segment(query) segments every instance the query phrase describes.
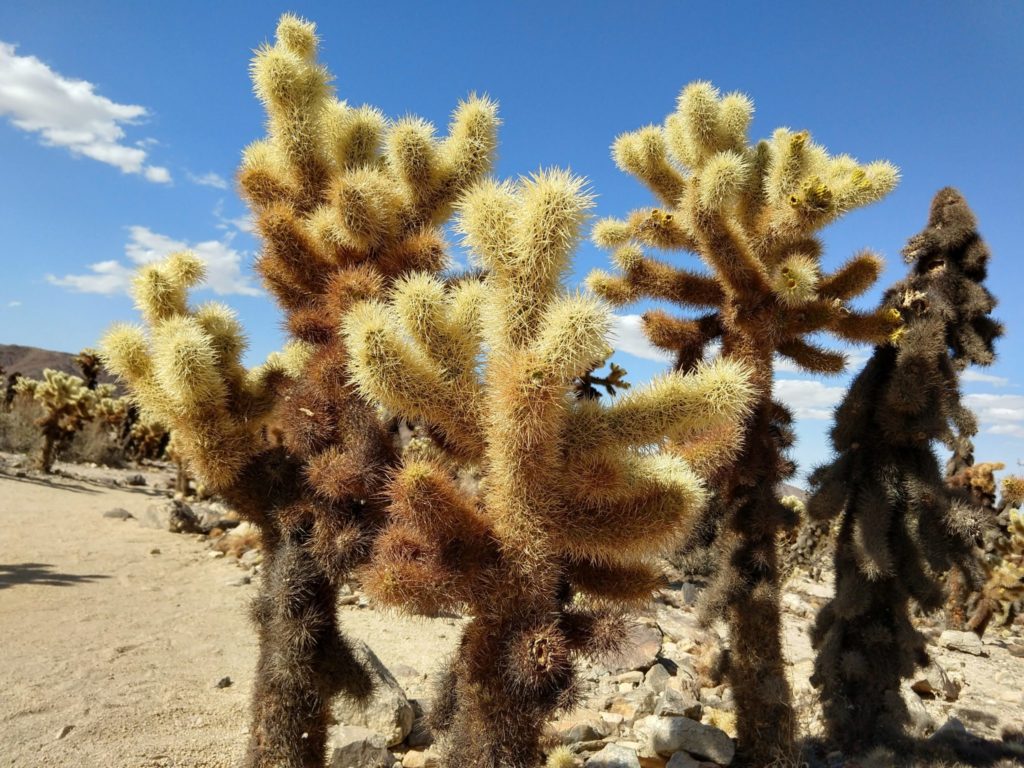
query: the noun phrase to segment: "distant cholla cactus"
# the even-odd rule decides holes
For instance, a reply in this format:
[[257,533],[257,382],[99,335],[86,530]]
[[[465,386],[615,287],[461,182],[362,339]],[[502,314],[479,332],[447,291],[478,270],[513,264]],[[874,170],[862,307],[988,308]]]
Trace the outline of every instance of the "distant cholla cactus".
[[79,368],[86,387],[91,390],[97,389],[99,376],[102,366],[99,351],[91,348],[85,348],[73,359]]
[[164,453],[170,437],[170,433],[164,422],[158,417],[144,411],[138,417],[131,426],[130,435],[130,441],[132,457],[136,462],[153,461],[160,459]]
[[948,479],[949,484],[954,488],[964,488],[969,494],[974,504],[991,512],[995,511],[997,491],[997,486],[994,473],[1005,469],[1005,464],[1001,462],[984,462],[966,466]]
[[104,425],[112,435],[117,435],[127,416],[128,408],[128,403],[126,399],[107,396],[100,396],[97,400],[93,411],[95,420]]
[[93,418],[93,410],[97,401],[96,393],[88,389],[81,378],[47,368],[43,373],[43,381],[38,381],[21,378],[15,386],[17,392],[31,396],[43,409],[43,414],[37,422],[43,437],[43,443],[37,466],[44,472],[50,473],[59,447],[67,443],[82,426]]
[[687,375],[672,372],[608,405],[575,396],[576,380],[608,355],[609,312],[601,301],[567,293],[561,285],[590,201],[579,179],[560,171],[548,171],[517,183],[482,182],[459,205],[458,227],[487,272],[484,280],[448,284],[421,273],[397,282],[390,302],[372,301],[356,306],[343,322],[355,381],[369,399],[404,417],[429,423],[450,455],[480,465],[480,495],[463,493],[447,468],[430,461],[406,461],[386,485],[391,520],[376,544],[363,583],[381,602],[428,614],[467,609],[474,616],[440,685],[433,712],[434,727],[443,736],[445,766],[533,768],[542,761],[539,740],[544,722],[557,710],[573,705],[576,688],[574,658],[607,649],[619,625],[614,607],[648,599],[660,576],[656,556],[671,551],[688,532],[707,495],[700,478],[680,456],[650,448],[736,423],[745,416],[751,393],[744,364],[723,360]]
[[976,432],[976,418],[961,404],[958,375],[967,365],[989,365],[994,359],[993,347],[1003,328],[989,316],[997,302],[983,285],[989,253],[977,232],[975,218],[959,193],[947,187],[935,195],[927,228],[908,242],[903,255],[912,265],[910,276],[887,291],[882,305],[900,312],[905,322],[897,343],[878,347],[838,408],[831,436],[836,455],[833,462],[814,471],[808,510],[817,519],[841,518],[835,556],[836,594],[818,616],[812,635],[817,654],[812,682],[822,690],[828,736],[850,752],[900,740],[909,717],[899,693],[900,682],[927,661],[924,638],[911,624],[910,601],[929,612],[941,607],[944,595],[938,575],[956,567],[969,587],[979,570],[974,554],[982,513],[974,508],[966,489],[952,490],[945,483],[932,445],[939,440],[950,448]]
[[3,406],[3,411],[9,411],[13,404],[15,397],[19,392],[18,385],[24,378],[20,372],[13,372],[7,375],[6,386],[4,393]]
[[355,107],[337,99],[327,71],[318,61],[315,25],[287,14],[278,23],[275,43],[258,49],[251,70],[256,92],[268,112],[268,136],[245,149],[238,182],[252,209],[263,249],[256,263],[265,285],[285,311],[292,339],[284,352],[251,372],[242,367],[243,335],[233,315],[222,305],[187,306],[187,292],[203,276],[200,262],[182,253],[140,272],[135,295],[151,332],[121,327],[110,334],[105,344],[111,369],[123,376],[143,409],[166,422],[196,478],[226,498],[246,519],[260,526],[266,552],[262,589],[253,612],[260,639],[260,655],[253,693],[253,722],[246,762],[247,768],[307,768],[323,765],[330,699],[338,692],[364,696],[368,680],[338,629],[335,613],[337,589],[347,569],[364,556],[381,519],[381,483],[396,460],[388,427],[377,411],[356,397],[348,375],[349,353],[338,332],[342,316],[354,302],[382,295],[393,282],[412,270],[439,271],[448,265],[442,230],[459,195],[489,170],[496,145],[496,104],[475,96],[457,106],[446,138],[436,138],[434,126],[414,116],[391,122],[373,107]]
[[[779,528],[794,525],[795,517],[775,496],[776,485],[795,471],[786,453],[794,439],[789,411],[772,399],[774,361],[779,354],[808,372],[834,374],[844,370],[845,356],[817,345],[815,335],[827,333],[849,342],[884,343],[899,325],[899,314],[890,307],[862,314],[848,303],[873,285],[882,268],[880,257],[864,251],[832,273],[822,270],[820,230],[846,213],[883,198],[897,183],[897,169],[886,161],[862,165],[847,155],[831,156],[805,132],[778,128],[769,140],[751,144],[747,134],[754,107],[743,93],[720,94],[709,82],[695,82],[681,91],[676,110],[661,124],[618,136],[612,151],[617,165],[647,185],[664,207],[635,210],[626,220],[600,220],[592,230],[595,243],[610,250],[619,274],[596,271],[587,280],[592,289],[618,307],[649,298],[677,304],[691,313],[681,319],[658,309],[643,314],[644,330],[654,345],[675,355],[677,369],[689,370],[706,356],[708,345],[720,339],[722,355],[750,366],[758,399],[747,422],[679,449],[707,477],[715,466],[718,494],[700,528],[708,539],[717,532],[721,552],[716,587],[705,604],[705,617],[722,616],[729,622],[731,643],[727,672],[736,697],[740,759],[760,766],[790,757],[793,751],[794,722],[781,642],[777,541]],[[688,251],[698,255],[712,273],[691,272],[652,257],[649,249]],[[736,461],[721,465],[722,451],[730,451]]]
[[614,397],[620,390],[627,390],[632,386],[625,378],[627,371],[614,362],[610,363],[608,376],[602,377],[595,376],[594,373],[599,367],[603,367],[605,361],[601,361],[601,363],[577,378],[575,386],[577,396],[586,399],[597,399],[602,395],[598,388],[603,388],[610,397]]
[[993,621],[996,626],[1006,626],[1024,610],[1024,514],[1018,509],[1008,509],[1008,525],[1006,533],[997,544],[996,551],[986,564],[988,573],[976,609],[967,624],[968,629],[982,635]]

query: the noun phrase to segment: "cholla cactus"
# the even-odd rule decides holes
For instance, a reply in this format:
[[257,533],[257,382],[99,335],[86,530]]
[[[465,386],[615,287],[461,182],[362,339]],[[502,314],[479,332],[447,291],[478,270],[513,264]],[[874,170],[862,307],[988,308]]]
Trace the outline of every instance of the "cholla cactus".
[[91,348],[85,348],[79,352],[74,359],[75,363],[79,368],[86,387],[91,390],[95,390],[98,385],[99,374],[102,369],[99,351]]
[[978,570],[974,554],[981,513],[972,508],[969,494],[946,487],[932,444],[939,440],[952,448],[961,437],[976,433],[975,417],[960,403],[958,372],[969,364],[984,365],[993,362],[993,343],[1003,330],[989,315],[996,302],[983,285],[989,253],[976,230],[975,219],[960,194],[947,187],[934,198],[927,228],[909,241],[903,255],[913,265],[910,277],[888,290],[882,305],[900,312],[906,325],[897,343],[878,347],[838,408],[831,435],[837,458],[814,472],[809,510],[818,520],[841,516],[835,558],[836,594],[818,616],[811,638],[818,652],[812,682],[822,690],[828,735],[849,751],[900,739],[909,715],[899,694],[900,681],[927,661],[924,638],[911,624],[910,601],[930,612],[942,606],[943,592],[939,574],[956,567],[970,585]]
[[[264,247],[257,263],[265,284],[285,310],[292,339],[285,352],[252,372],[241,367],[242,331],[228,309],[214,303],[191,309],[185,294],[202,276],[198,260],[180,253],[166,263],[145,268],[136,282],[136,297],[151,331],[149,341],[140,329],[120,328],[107,337],[111,368],[126,379],[143,408],[167,422],[196,476],[260,527],[267,552],[262,590],[253,611],[260,638],[260,656],[253,696],[253,724],[246,764],[249,768],[304,768],[323,764],[330,698],[341,690],[362,696],[367,680],[336,627],[335,600],[340,577],[364,554],[380,519],[379,486],[394,458],[391,438],[377,411],[355,396],[349,381],[348,352],[337,331],[343,314],[355,301],[376,296],[409,270],[437,271],[448,263],[441,230],[459,193],[488,171],[496,143],[496,106],[485,98],[471,98],[456,108],[447,138],[436,139],[431,124],[411,116],[392,123],[373,107],[354,107],[336,99],[327,70],[316,61],[318,42],[313,24],[286,14],[278,24],[275,44],[260,48],[251,66],[256,93],[267,109],[269,136],[246,148],[238,181],[253,210]],[[281,427],[282,445],[265,440],[270,418]]]
[[750,392],[744,365],[724,360],[690,374],[670,373],[608,405],[575,396],[575,380],[608,356],[609,313],[601,301],[565,292],[560,285],[590,202],[580,179],[552,170],[515,183],[482,182],[461,201],[457,221],[466,243],[487,270],[485,279],[446,284],[426,274],[397,282],[390,302],[372,301],[356,306],[343,323],[355,380],[367,398],[405,417],[429,423],[451,455],[480,467],[479,497],[462,492],[445,466],[429,461],[407,461],[387,484],[391,521],[376,544],[363,584],[384,603],[424,613],[466,609],[473,615],[453,662],[441,681],[433,715],[435,728],[444,735],[445,765],[472,768],[533,768],[541,762],[540,727],[554,712],[573,703],[575,688],[574,658],[607,647],[618,624],[608,607],[646,599],[660,578],[655,556],[670,551],[688,532],[707,494],[698,476],[680,456],[650,448],[736,423],[745,415]]
[[[771,398],[776,354],[810,372],[832,374],[844,369],[844,355],[819,347],[807,337],[826,332],[846,341],[878,343],[887,339],[898,326],[898,313],[888,308],[861,314],[847,304],[877,280],[882,260],[869,252],[858,254],[833,273],[824,272],[820,262],[823,246],[815,233],[845,213],[880,199],[897,184],[898,171],[886,161],[861,165],[847,155],[832,157],[805,132],[779,128],[769,140],[750,145],[747,134],[754,107],[747,97],[736,92],[723,96],[707,82],[695,82],[682,90],[676,110],[661,126],[649,126],[617,138],[612,154],[619,167],[646,183],[664,207],[635,210],[626,220],[606,219],[595,224],[593,240],[611,251],[619,273],[593,272],[587,281],[594,291],[620,306],[646,298],[672,302],[698,314],[679,319],[659,310],[644,314],[644,329],[653,344],[676,355],[676,367],[686,370],[705,357],[706,346],[720,338],[722,355],[750,366],[757,398],[752,415],[740,429],[726,430],[681,451],[709,476],[701,457],[731,451],[736,459],[717,480],[718,496],[703,530],[718,530],[722,553],[717,586],[706,606],[706,615],[724,615],[730,626],[729,679],[736,695],[740,757],[758,766],[791,756],[793,719],[781,645],[776,544],[779,528],[795,523],[794,516],[775,496],[774,487],[794,470],[784,451],[793,441],[790,413]],[[712,274],[677,268],[645,253],[648,248],[697,253]]]
[[987,562],[987,577],[975,610],[967,624],[968,629],[982,635],[993,620],[998,627],[1008,624],[1024,610],[1024,514],[1018,509],[1007,509],[1008,523],[1006,535],[999,540],[995,554]]
[[3,406],[3,411],[10,411],[17,393],[18,395],[18,383],[24,378],[20,372],[13,372],[7,375],[6,386],[4,393]]
[[43,437],[43,443],[38,462],[38,468],[47,473],[51,471],[57,449],[72,438],[92,416],[97,400],[96,393],[88,389],[81,378],[47,368],[43,373],[43,381],[37,381],[21,378],[15,386],[17,392],[30,396],[43,407],[43,414],[37,422]]
[[130,452],[133,459],[138,463],[158,460],[163,455],[170,440],[170,433],[162,418],[147,412],[141,412],[131,426],[129,438]]

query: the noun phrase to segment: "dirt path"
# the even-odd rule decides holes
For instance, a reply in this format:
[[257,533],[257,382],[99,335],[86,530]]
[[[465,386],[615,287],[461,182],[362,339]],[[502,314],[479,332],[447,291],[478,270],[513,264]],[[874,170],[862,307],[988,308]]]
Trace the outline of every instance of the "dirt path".
[[[0,766],[43,766],[117,768],[237,765],[246,741],[247,708],[256,651],[246,613],[254,585],[229,586],[244,573],[229,559],[213,559],[204,544],[191,537],[145,528],[134,521],[104,518],[102,513],[118,506],[136,514],[164,496],[148,489],[114,489],[92,482],[58,478],[48,481],[0,476]],[[352,607],[342,609],[341,620],[347,632],[368,642],[389,668],[403,663],[427,674],[449,650],[459,632],[452,621],[406,619]],[[227,688],[214,687],[225,676],[234,682]]]

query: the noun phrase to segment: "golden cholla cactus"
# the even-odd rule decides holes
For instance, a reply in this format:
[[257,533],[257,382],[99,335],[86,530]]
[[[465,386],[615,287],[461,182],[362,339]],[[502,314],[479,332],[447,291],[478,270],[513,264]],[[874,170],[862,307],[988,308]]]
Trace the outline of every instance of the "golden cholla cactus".
[[43,409],[43,414],[36,423],[41,430],[44,439],[37,466],[44,472],[50,472],[59,447],[70,440],[84,424],[92,419],[97,400],[96,393],[87,388],[82,378],[47,368],[43,373],[43,380],[37,381],[22,378],[16,385],[16,390],[20,393],[31,396]]
[[[135,294],[150,331],[123,327],[109,334],[105,345],[112,369],[126,379],[144,409],[166,421],[196,477],[260,527],[266,552],[263,586],[254,611],[261,647],[253,699],[253,723],[246,765],[250,768],[307,768],[323,764],[330,698],[336,693],[365,694],[366,680],[337,627],[334,602],[342,574],[365,553],[381,518],[380,484],[395,459],[390,433],[378,412],[355,395],[348,373],[349,352],[338,333],[341,317],[355,302],[381,295],[393,282],[412,270],[440,271],[448,263],[442,229],[459,194],[489,170],[496,144],[497,106],[485,98],[471,97],[455,109],[447,137],[438,138],[430,123],[411,116],[391,122],[373,107],[350,105],[336,97],[327,68],[318,62],[315,25],[291,15],[280,17],[275,42],[258,50],[250,68],[256,93],[267,110],[268,136],[245,149],[238,180],[264,244],[256,267],[283,310],[292,339],[284,352],[251,372],[240,364],[244,337],[233,315],[222,305],[187,306],[187,292],[201,277],[201,263],[185,253],[141,270]],[[264,439],[280,426],[281,443]]]
[[987,564],[988,574],[977,606],[966,627],[982,635],[991,622],[995,621],[996,626],[1005,626],[1024,610],[1024,513],[1018,509],[1009,509],[1006,535],[997,543],[997,551]]
[[91,348],[84,348],[75,356],[74,361],[81,371],[83,380],[88,389],[93,390],[97,389],[99,375],[102,368],[99,350]]
[[343,322],[355,381],[368,399],[404,417],[429,424],[450,454],[479,465],[480,491],[474,497],[457,486],[447,468],[431,461],[407,461],[388,483],[391,521],[376,544],[364,583],[382,602],[429,614],[467,608],[473,614],[457,655],[439,685],[433,724],[445,735],[446,765],[532,767],[540,762],[539,734],[547,717],[574,700],[574,657],[606,647],[616,623],[607,607],[646,599],[660,578],[655,557],[671,550],[688,532],[706,496],[702,481],[682,457],[656,449],[670,438],[685,443],[689,436],[737,422],[745,415],[751,393],[744,364],[725,359],[688,375],[673,371],[607,405],[575,396],[576,380],[607,356],[610,316],[603,301],[567,293],[561,284],[591,201],[580,179],[554,169],[513,184],[488,181],[471,190],[458,207],[458,227],[487,273],[482,279],[448,283],[421,273],[397,282],[389,301],[369,301],[356,306]]
[[[590,288],[617,306],[648,298],[677,304],[690,314],[678,318],[658,309],[644,314],[644,328],[653,344],[676,355],[676,368],[689,369],[704,357],[707,344],[720,339],[723,356],[749,365],[758,397],[752,415],[740,430],[725,430],[679,450],[711,478],[701,459],[728,449],[737,457],[730,471],[715,478],[719,492],[712,509],[726,542],[717,588],[707,604],[707,613],[725,615],[731,626],[730,678],[737,698],[740,751],[754,764],[767,764],[792,752],[793,719],[781,648],[776,537],[779,526],[794,524],[794,517],[774,496],[775,485],[794,471],[784,452],[793,441],[790,413],[772,399],[774,361],[779,354],[811,373],[839,373],[845,365],[844,355],[818,346],[809,337],[826,332],[849,342],[884,343],[899,327],[899,314],[886,307],[866,314],[851,308],[848,301],[864,292],[880,275],[881,259],[870,253],[860,253],[834,272],[824,271],[818,231],[848,211],[879,200],[897,184],[898,170],[885,161],[862,165],[847,155],[831,156],[804,131],[777,129],[770,139],[751,144],[747,135],[754,105],[741,93],[722,95],[708,82],[695,82],[681,91],[676,110],[661,124],[618,136],[612,152],[617,165],[649,186],[662,207],[636,210],[623,220],[605,219],[594,226],[593,239],[611,251],[617,274],[597,270],[587,279]],[[690,271],[650,256],[649,249],[695,253],[711,272]]]

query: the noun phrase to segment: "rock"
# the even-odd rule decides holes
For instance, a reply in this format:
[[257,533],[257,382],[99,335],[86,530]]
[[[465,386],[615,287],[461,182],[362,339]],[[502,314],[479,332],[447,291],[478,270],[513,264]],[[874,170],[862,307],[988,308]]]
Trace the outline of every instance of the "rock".
[[198,519],[186,503],[171,500],[160,504],[152,504],[137,518],[141,526],[178,533],[202,533],[201,526]]
[[665,768],[700,768],[701,764],[687,753],[681,751],[674,754],[668,761]]
[[731,739],[721,729],[705,725],[685,717],[657,717],[654,722],[648,721],[650,745],[654,752],[664,756],[669,756],[679,751],[684,751],[695,757],[705,759],[727,766],[734,757],[735,747]]
[[614,696],[607,706],[608,711],[622,716],[624,722],[627,726],[632,725],[635,721],[653,713],[657,696],[653,690],[645,687],[640,687],[628,692]]
[[233,683],[232,679],[228,675],[218,680],[214,687],[220,689],[229,688]]
[[659,608],[657,615],[658,625],[666,637],[673,642],[679,643],[683,641],[693,642],[691,640],[703,632],[696,618],[690,614],[677,610],[665,608]]
[[415,713],[403,690],[394,677],[366,644],[356,640],[350,640],[354,657],[368,674],[372,682],[373,690],[369,697],[362,702],[347,696],[337,696],[332,706],[332,715],[335,722],[368,727],[381,734],[384,738],[386,747],[394,746],[401,743],[411,731]]
[[610,728],[608,723],[602,719],[601,714],[595,711],[583,709],[575,711],[551,724],[551,728],[558,740],[565,745],[602,739],[610,733]]
[[103,513],[103,518],[110,518],[114,519],[125,520],[133,518],[133,514],[122,508],[114,508]]
[[941,698],[949,702],[956,701],[960,691],[960,686],[950,678],[939,664],[934,660],[927,667],[919,671],[911,684],[912,690],[922,696]]
[[62,728],[57,737],[57,740],[61,740],[71,733],[71,732],[76,726],[72,724],[67,724]]
[[657,660],[661,650],[663,636],[659,626],[636,623],[630,627],[619,651],[602,657],[594,666],[599,670],[612,675],[635,670],[647,671]]
[[149,554],[152,555],[157,555],[161,554],[161,550],[158,548],[154,548],[150,550]]
[[660,694],[665,688],[667,681],[671,679],[672,675],[663,663],[656,663],[649,669],[644,677],[644,685]]
[[243,575],[236,578],[229,579],[225,582],[226,586],[243,586],[251,584],[251,576],[247,575]]
[[692,694],[667,687],[659,696],[655,705],[654,714],[662,717],[679,716],[686,717],[693,720],[700,721],[702,714],[702,704]]
[[370,729],[354,725],[345,725],[331,731],[328,740],[328,752],[330,756],[329,768],[390,768],[393,762],[382,735]]
[[612,743],[606,746],[585,762],[586,768],[640,768],[640,763],[635,750],[621,745]]
[[146,478],[141,474],[128,475],[124,480],[125,485],[136,487],[145,486],[147,485]]
[[439,755],[429,750],[425,751],[411,750],[403,757],[402,764],[402,768],[438,768],[441,764]]
[[987,656],[980,638],[975,633],[966,631],[946,630],[941,633],[938,641],[939,645],[949,649],[977,656]]
[[799,617],[806,617],[811,615],[813,611],[807,603],[798,595],[792,592],[788,592],[783,595],[781,602],[783,609]]

